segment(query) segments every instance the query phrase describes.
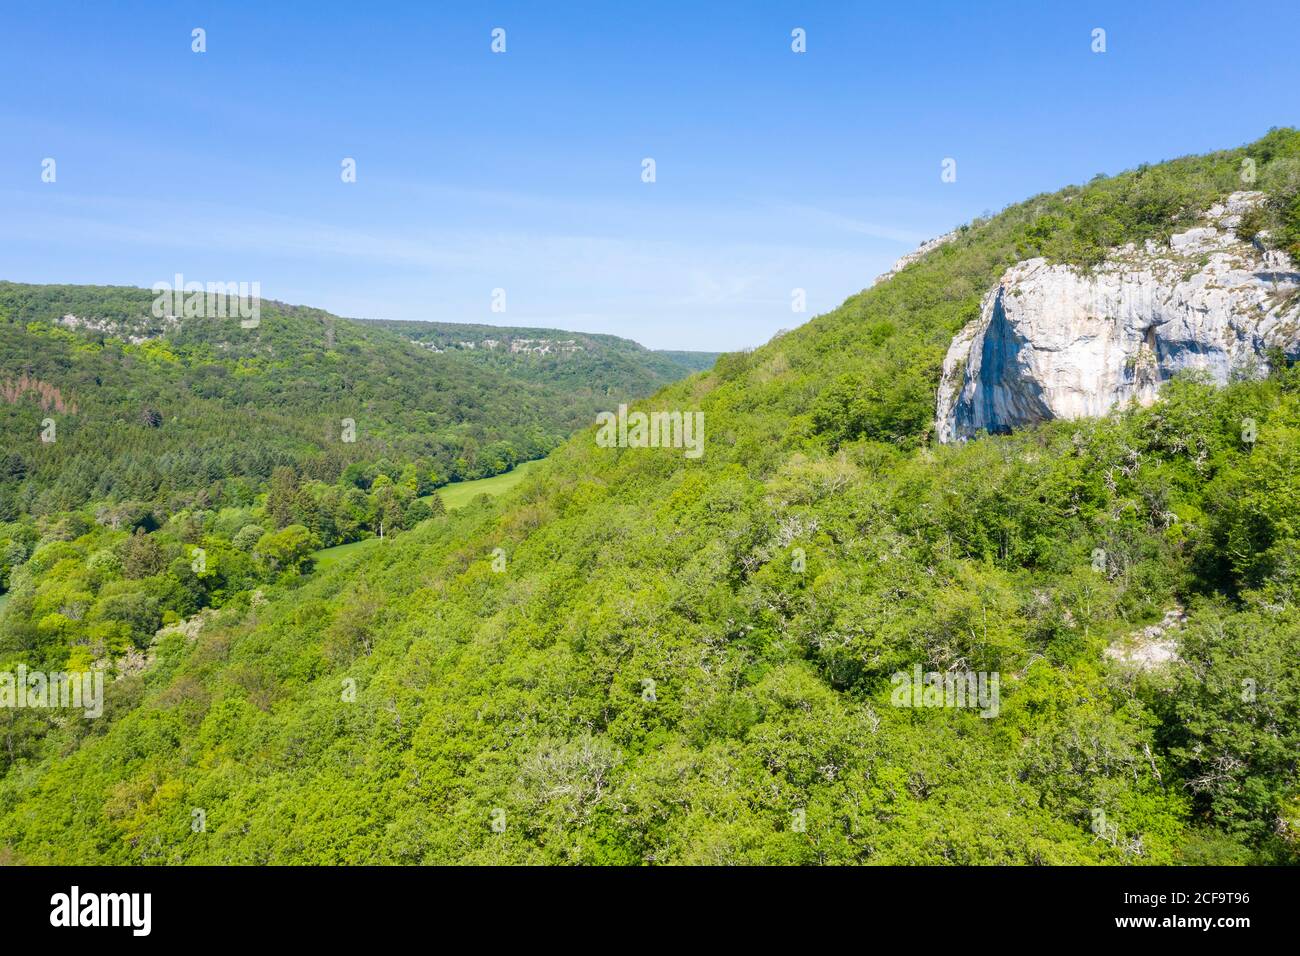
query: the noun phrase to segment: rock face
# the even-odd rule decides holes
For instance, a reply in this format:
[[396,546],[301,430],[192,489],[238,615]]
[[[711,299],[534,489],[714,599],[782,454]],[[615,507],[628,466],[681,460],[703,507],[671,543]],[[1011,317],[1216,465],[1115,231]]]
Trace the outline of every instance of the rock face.
[[980,318],[957,333],[947,353],[937,399],[936,430],[941,443],[965,439],[981,431],[1000,432],[1049,419],[1099,416],[1130,402],[1151,403],[1161,383],[1183,370],[1202,370],[1219,384],[1235,373],[1260,374],[1267,372],[1266,351],[1279,347],[1291,358],[1300,357],[1300,275],[1287,256],[1238,239],[1233,232],[1242,213],[1266,198],[1259,192],[1237,192],[1207,212],[1204,224],[1172,237],[1167,248],[1152,242],[1122,247],[1089,275],[1039,258],[1015,264],[983,299]]

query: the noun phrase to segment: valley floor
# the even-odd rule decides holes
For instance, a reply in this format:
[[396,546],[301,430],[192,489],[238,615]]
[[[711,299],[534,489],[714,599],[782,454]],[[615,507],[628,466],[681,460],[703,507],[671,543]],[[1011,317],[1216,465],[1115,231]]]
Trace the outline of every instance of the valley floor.
[[[482,479],[451,483],[437,489],[435,494],[440,497],[448,510],[454,510],[465,506],[482,494],[495,497],[508,491],[520,483],[528,472],[543,459],[522,462],[511,471]],[[313,557],[317,570],[328,568],[351,556],[368,549],[381,540],[377,537],[351,542],[314,552]],[[0,595],[0,609],[8,596]],[[428,500],[434,496],[429,495],[423,500]]]

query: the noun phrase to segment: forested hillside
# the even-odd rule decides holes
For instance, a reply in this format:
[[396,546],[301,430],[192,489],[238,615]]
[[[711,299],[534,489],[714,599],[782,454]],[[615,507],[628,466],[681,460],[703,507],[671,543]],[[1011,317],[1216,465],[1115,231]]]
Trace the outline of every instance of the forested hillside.
[[[414,463],[436,483],[485,477],[545,454],[612,400],[640,395],[687,373],[688,369],[625,340],[608,337],[607,349],[619,360],[583,365],[581,383],[545,374],[531,363],[491,367],[466,354],[433,355],[378,324],[342,319],[319,310],[263,301],[257,328],[242,328],[238,318],[191,318],[168,322],[152,315],[153,292],[131,288],[0,284],[0,432],[5,453],[0,463],[0,521],[23,513],[46,514],[101,500],[158,500],[170,513],[190,504],[241,503],[283,464],[310,478],[333,482],[349,464],[388,460]],[[54,441],[41,441],[42,421],[54,419]]]
[[[337,318],[321,311],[263,301],[257,323],[245,326],[231,302],[216,316],[177,317],[172,309],[154,309],[154,293],[143,289],[2,284],[0,288],[0,515],[0,664],[76,672],[105,669],[120,676],[142,666],[157,631],[203,612],[211,612],[272,583],[290,587],[312,571],[318,550],[398,534],[443,511],[439,486],[499,474],[542,456],[611,401],[628,399],[687,372],[628,341],[607,338],[622,361],[587,365],[582,384],[549,379],[530,363],[489,369],[463,354],[434,355],[373,324]],[[11,721],[0,768],[38,750],[49,721],[22,718]]]
[[[312,574],[270,565],[257,588],[233,584],[217,612],[133,644],[137,665],[115,664],[104,717],[94,721],[0,711],[6,746],[0,792],[0,851],[8,861],[102,863],[1286,863],[1300,856],[1300,370],[1277,362],[1270,376],[1217,388],[1191,376],[1168,383],[1154,406],[939,447],[933,439],[935,392],[945,348],[1009,264],[1036,254],[1087,269],[1107,249],[1140,238],[1158,242],[1236,188],[1248,158],[1269,198],[1264,242],[1300,252],[1300,132],[1278,129],[1251,146],[1154,165],[1035,198],[961,228],[957,237],[888,280],[759,349],[722,356],[713,369],[665,387],[637,409],[703,413],[707,437],[702,458],[668,447],[601,447],[588,427],[558,449],[504,498],[428,518],[355,559]],[[0,643],[12,660],[86,654],[40,621],[71,607],[107,573],[126,591],[156,566],[143,529],[36,602],[40,579],[101,545],[78,528],[42,527],[0,623]],[[899,706],[893,676],[913,671],[999,675],[1001,700],[993,713],[958,707]],[[1128,653],[1134,633],[1179,612],[1177,657],[1145,668]],[[210,516],[175,540],[201,540]],[[16,633],[14,612],[38,625]]]

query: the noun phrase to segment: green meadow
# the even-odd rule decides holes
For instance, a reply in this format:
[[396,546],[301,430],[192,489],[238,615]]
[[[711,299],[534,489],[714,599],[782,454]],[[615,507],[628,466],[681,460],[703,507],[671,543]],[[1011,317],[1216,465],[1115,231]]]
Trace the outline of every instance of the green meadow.
[[347,543],[318,551],[313,554],[316,569],[321,570],[331,567],[341,562],[345,559],[378,543],[382,539],[375,537]]
[[510,471],[483,479],[452,483],[441,487],[435,492],[449,511],[465,506],[481,493],[493,496],[500,495],[518,485],[529,471],[538,464],[538,460],[522,462]]

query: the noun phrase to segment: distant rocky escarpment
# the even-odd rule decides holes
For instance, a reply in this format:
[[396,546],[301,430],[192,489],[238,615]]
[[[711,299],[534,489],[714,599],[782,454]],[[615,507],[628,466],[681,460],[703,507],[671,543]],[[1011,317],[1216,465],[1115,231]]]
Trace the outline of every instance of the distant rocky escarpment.
[[937,400],[936,429],[941,443],[962,440],[983,431],[1000,432],[1050,419],[1098,416],[1134,401],[1144,404],[1154,401],[1160,384],[1179,372],[1198,369],[1220,384],[1235,374],[1266,374],[1270,351],[1280,349],[1289,360],[1300,357],[1300,271],[1284,252],[1266,250],[1266,234],[1244,242],[1234,232],[1243,214],[1267,198],[1260,192],[1237,192],[1207,211],[1202,225],[1172,236],[1168,245],[1151,241],[1121,247],[1090,273],[1035,257],[1012,266],[983,300],[980,317],[957,333],[946,356]]
[[887,281],[931,252],[956,238],[959,234],[959,229],[950,232],[923,242],[916,250],[899,258],[888,271],[878,276],[873,283],[873,287]]

